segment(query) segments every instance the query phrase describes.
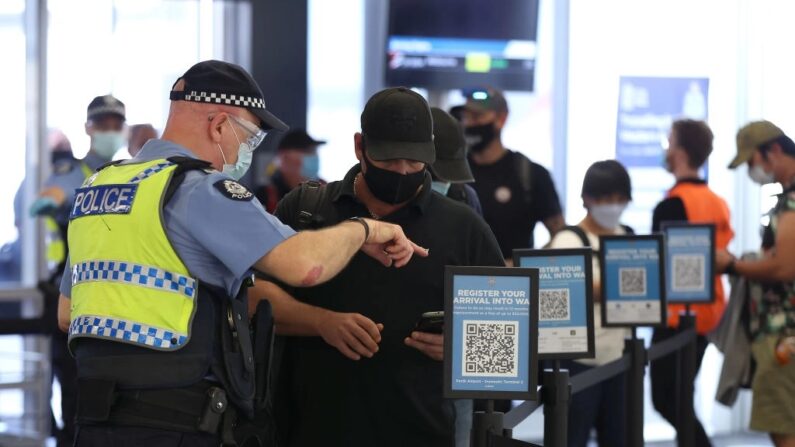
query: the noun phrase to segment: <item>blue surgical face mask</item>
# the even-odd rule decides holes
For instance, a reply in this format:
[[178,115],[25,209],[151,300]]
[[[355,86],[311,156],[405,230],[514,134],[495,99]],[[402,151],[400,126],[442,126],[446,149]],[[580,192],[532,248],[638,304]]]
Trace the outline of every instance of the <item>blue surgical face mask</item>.
[[241,142],[234,128],[230,122],[230,126],[239,144],[237,162],[234,164],[228,164],[220,145],[217,145],[224,161],[222,172],[228,175],[235,180],[238,180],[244,176],[248,170],[252,162],[253,154],[253,150],[249,144]]
[[592,205],[589,210],[591,215],[599,226],[608,230],[617,228],[619,226],[620,218],[627,206],[627,203],[619,203],[613,204]]
[[319,179],[320,160],[318,154],[305,154],[302,159],[301,176],[305,179]]
[[124,135],[120,132],[112,131],[97,131],[92,134],[91,139],[92,148],[98,156],[106,160],[111,160],[121,147],[125,145]]
[[444,196],[446,196],[450,188],[451,184],[451,183],[447,182],[437,181],[433,181],[431,186],[433,190]]

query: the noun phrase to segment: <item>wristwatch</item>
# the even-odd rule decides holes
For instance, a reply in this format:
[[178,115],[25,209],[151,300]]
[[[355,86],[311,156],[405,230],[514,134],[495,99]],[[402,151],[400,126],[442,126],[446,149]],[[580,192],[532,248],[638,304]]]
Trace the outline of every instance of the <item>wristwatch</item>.
[[369,240],[370,230],[369,224],[366,221],[366,220],[360,217],[353,217],[347,220],[357,222],[361,224],[364,228],[365,232],[365,238],[364,242],[365,244]]
[[725,269],[725,273],[729,274],[730,275],[735,276],[739,275],[736,269],[736,259],[732,259]]

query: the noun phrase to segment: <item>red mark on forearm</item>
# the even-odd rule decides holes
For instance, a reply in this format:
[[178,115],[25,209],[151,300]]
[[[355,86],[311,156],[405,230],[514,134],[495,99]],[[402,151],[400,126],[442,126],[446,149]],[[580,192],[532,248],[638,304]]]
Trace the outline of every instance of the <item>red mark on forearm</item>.
[[311,269],[307,274],[303,281],[302,280],[301,286],[305,287],[309,287],[313,286],[317,283],[321,276],[323,271],[323,266],[316,266]]

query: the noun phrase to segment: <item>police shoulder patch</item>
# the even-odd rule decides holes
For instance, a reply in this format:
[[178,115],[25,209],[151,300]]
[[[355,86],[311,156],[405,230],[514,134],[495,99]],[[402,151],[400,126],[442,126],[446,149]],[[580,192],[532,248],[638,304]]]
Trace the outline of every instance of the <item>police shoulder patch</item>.
[[251,201],[254,196],[247,188],[236,181],[229,179],[224,179],[214,183],[214,187],[221,192],[224,196],[236,201]]

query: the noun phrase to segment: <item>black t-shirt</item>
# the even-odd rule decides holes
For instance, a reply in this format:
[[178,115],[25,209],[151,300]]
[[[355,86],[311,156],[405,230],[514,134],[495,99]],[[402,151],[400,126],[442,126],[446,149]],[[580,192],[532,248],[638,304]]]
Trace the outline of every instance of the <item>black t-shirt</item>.
[[[363,253],[358,253],[335,279],[314,288],[292,290],[298,300],[338,312],[356,312],[384,325],[379,352],[371,359],[349,360],[318,337],[287,337],[277,391],[276,416],[281,419],[279,431],[288,446],[453,446],[455,415],[453,401],[443,399],[443,364],[406,345],[404,341],[423,312],[443,310],[444,265],[500,266],[503,262],[496,240],[484,221],[465,205],[446,198],[431,190],[431,178],[428,174],[422,192],[408,205],[382,220],[400,225],[411,240],[431,250],[427,258],[414,257],[408,265],[400,269],[387,268]],[[354,197],[353,180],[360,170],[358,166],[350,170],[343,181],[328,184],[325,196],[316,210],[301,210],[300,187],[287,195],[278,206],[275,215],[288,225],[297,226],[297,213],[307,211],[322,218],[323,226],[330,226],[354,216],[367,217],[367,209]]]
[[[470,159],[470,164],[475,181],[472,185],[478,194],[482,206],[484,218],[488,222],[496,237],[505,258],[511,258],[513,248],[532,248],[534,244],[533,233],[536,223],[562,213],[560,203],[550,174],[544,167],[529,160],[522,154],[508,150],[505,155],[495,163],[490,165],[479,165]],[[530,181],[523,180],[523,165],[530,168],[525,170]],[[529,198],[526,189],[523,184],[529,184],[530,188]]]

